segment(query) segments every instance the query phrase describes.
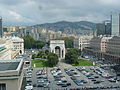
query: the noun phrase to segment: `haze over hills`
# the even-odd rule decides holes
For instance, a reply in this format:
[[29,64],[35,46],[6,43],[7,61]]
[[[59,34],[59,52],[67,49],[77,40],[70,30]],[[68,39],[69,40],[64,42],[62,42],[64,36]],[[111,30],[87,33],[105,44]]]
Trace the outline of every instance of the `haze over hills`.
[[53,23],[48,23],[35,25],[33,26],[43,28],[56,31],[61,31],[65,33],[72,33],[77,31],[77,33],[87,31],[88,32],[92,30],[95,30],[95,25],[97,24],[90,22],[86,21],[72,22],[64,21],[61,21]]

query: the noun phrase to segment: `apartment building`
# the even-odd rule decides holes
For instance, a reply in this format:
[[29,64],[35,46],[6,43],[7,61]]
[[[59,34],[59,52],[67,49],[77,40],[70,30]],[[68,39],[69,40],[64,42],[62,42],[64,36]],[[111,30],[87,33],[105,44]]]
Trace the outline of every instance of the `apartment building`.
[[111,37],[97,37],[93,38],[90,42],[91,42],[90,45],[90,47],[89,48],[85,48],[84,52],[85,50],[85,54],[86,53],[90,55],[94,55],[99,58],[103,58],[109,62],[116,63],[116,64],[120,63],[120,36],[115,36]]
[[120,36],[115,36],[111,38],[107,44],[107,46],[105,56],[106,59],[112,61],[114,63],[120,63]]
[[101,51],[101,41],[102,37],[93,37],[90,41],[90,47],[95,51]]
[[22,38],[16,37],[11,37],[12,43],[13,45],[12,50],[15,51],[19,51],[19,54],[23,54],[24,52],[24,40]]
[[14,59],[16,56],[24,53],[24,40],[18,37],[8,37],[6,38],[1,38],[0,41],[0,60]]
[[108,45],[109,41],[112,37],[102,37],[101,41],[100,45],[101,43],[101,52],[106,52],[107,50]]
[[80,49],[82,52],[83,48],[84,48],[89,46],[90,42],[90,40],[94,37],[92,36],[88,36],[84,35],[86,36],[81,36],[74,39],[74,48]]
[[84,51],[89,54],[93,55],[99,58],[104,58],[104,53],[106,52],[107,44],[112,37],[105,37],[99,36],[101,37],[95,37],[91,39],[90,43],[89,48],[85,48],[85,50]]

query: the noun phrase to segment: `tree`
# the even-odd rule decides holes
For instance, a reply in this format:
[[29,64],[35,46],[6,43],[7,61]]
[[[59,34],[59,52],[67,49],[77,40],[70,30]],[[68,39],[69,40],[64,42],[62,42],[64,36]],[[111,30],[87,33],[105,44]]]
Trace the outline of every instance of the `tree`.
[[78,49],[72,48],[73,49],[69,49],[66,54],[65,56],[65,60],[67,63],[74,64],[78,64],[78,61],[79,53]]
[[44,58],[46,56],[44,51],[39,51],[37,55],[38,58]]
[[31,36],[27,35],[28,36],[23,37],[24,41],[24,47],[27,49],[35,48],[40,49],[45,46],[46,43],[41,41],[35,41]]
[[24,41],[24,46],[27,50],[28,49],[32,48],[35,42],[35,41],[31,36],[27,35],[28,36],[23,37]]
[[35,54],[34,54],[32,55],[32,59],[34,59],[38,56]]
[[78,48],[78,55],[81,56],[81,52],[82,53],[80,48],[79,50]]
[[49,54],[49,50],[45,50],[45,54],[48,55]]
[[65,42],[65,48],[73,48],[73,39],[71,39],[67,37],[63,38],[57,39],[55,40],[64,40]]
[[68,48],[73,48],[73,39],[66,38],[64,39],[65,41],[65,47]]
[[50,66],[54,66],[58,64],[59,60],[58,61],[58,56],[57,55],[53,53],[49,53],[47,59],[48,57],[48,63]]
[[41,48],[45,46],[45,42],[39,41],[35,41],[34,48],[41,49],[43,49]]

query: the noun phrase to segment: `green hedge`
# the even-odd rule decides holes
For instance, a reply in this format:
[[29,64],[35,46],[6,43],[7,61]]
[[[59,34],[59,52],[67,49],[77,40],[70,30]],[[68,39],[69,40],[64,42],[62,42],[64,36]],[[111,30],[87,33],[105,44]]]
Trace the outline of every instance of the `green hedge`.
[[[32,67],[36,68],[44,67],[48,67],[48,62],[45,60],[39,59],[35,59],[37,60],[32,60]],[[34,66],[35,63],[35,67]]]
[[79,64],[71,64],[74,66],[93,66],[93,63],[87,60],[81,58],[79,59],[78,60]]

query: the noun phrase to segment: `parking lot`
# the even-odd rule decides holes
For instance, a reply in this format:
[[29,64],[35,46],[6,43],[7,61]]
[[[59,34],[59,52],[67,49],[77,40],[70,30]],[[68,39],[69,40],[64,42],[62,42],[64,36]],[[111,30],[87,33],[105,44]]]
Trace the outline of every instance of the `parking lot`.
[[120,83],[120,79],[118,76],[117,78],[113,75],[110,74],[99,67],[98,66],[94,67],[93,66],[85,67],[72,67],[72,66],[68,68],[61,67],[47,68],[35,68],[32,70],[28,70],[27,73],[27,86],[33,86],[33,90],[75,90],[73,89],[78,90],[84,89],[86,90],[91,88],[93,90],[97,88],[105,89],[112,88],[117,88],[119,90]]

